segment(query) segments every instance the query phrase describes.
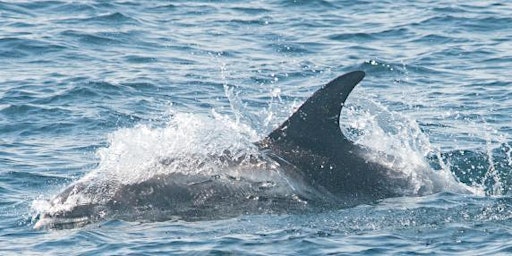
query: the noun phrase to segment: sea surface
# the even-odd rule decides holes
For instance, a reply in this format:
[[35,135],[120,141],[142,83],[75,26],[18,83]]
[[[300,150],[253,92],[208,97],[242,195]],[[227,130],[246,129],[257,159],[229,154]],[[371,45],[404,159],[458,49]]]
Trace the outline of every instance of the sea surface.
[[[404,255],[483,255],[512,254],[512,11],[512,3],[507,1],[437,1],[336,1],[332,0],[180,1],[87,0],[83,1],[7,1],[0,2],[0,255],[163,255],[186,254],[209,255]],[[69,229],[34,229],[34,225],[46,202],[74,181],[101,171],[121,179],[136,180],[151,174],[145,164],[160,156],[187,152],[182,157],[227,148],[238,148],[263,138],[281,123],[311,94],[333,78],[353,70],[365,70],[366,77],[351,95],[342,113],[341,129],[356,142],[400,158],[403,167],[422,184],[441,187],[418,195],[405,195],[350,207],[311,213],[245,214],[229,218],[196,221],[170,220],[158,221],[111,219]],[[470,192],[459,192],[447,180],[453,180]],[[442,174],[440,180],[425,178],[425,172]],[[420,173],[415,167],[427,164],[429,169]]]

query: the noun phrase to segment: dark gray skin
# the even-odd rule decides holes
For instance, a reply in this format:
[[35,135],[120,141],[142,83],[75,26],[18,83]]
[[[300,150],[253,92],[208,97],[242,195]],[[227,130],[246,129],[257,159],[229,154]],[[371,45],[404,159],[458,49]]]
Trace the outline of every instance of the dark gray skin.
[[[153,177],[140,183],[124,185],[118,184],[91,183],[86,181],[77,181],[52,200],[51,205],[57,209],[41,214],[35,227],[59,228],[76,227],[110,217],[131,220],[166,220],[175,218],[187,220],[218,219],[246,214],[291,212],[317,209],[346,207],[390,197],[401,196],[397,189],[408,187],[407,179],[378,163],[367,160],[368,154],[376,154],[348,140],[341,132],[339,123],[340,113],[345,102],[352,89],[362,80],[365,74],[361,71],[356,71],[338,77],[317,91],[285,122],[261,141],[256,143],[260,151],[260,156],[250,156],[249,161],[233,159],[227,151],[225,155],[216,157],[227,164],[227,168],[240,168],[247,171],[246,178],[232,178],[229,174],[216,176],[172,174]],[[94,196],[99,191],[108,191],[112,192],[106,199],[98,202],[78,205],[60,210],[56,206],[66,203],[69,197],[77,195]],[[280,170],[281,176],[276,176],[276,168]],[[255,178],[250,178],[251,174],[256,174]]]

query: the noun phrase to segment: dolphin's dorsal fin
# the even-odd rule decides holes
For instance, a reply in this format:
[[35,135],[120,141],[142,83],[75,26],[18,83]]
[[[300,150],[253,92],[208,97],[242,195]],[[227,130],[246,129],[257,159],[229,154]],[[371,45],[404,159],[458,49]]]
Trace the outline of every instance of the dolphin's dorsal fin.
[[259,143],[261,146],[266,147],[277,144],[286,144],[290,142],[299,146],[305,146],[319,144],[328,144],[339,143],[347,140],[340,130],[339,119],[341,110],[348,96],[355,86],[364,78],[365,74],[363,71],[355,71],[343,75],[333,80],[314,93],[291,117]]

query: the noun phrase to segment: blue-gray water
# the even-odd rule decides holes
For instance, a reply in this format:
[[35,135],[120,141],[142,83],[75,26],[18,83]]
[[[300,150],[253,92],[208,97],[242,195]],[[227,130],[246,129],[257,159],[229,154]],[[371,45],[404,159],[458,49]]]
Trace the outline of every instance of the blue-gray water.
[[[0,9],[0,254],[84,255],[223,254],[285,255],[310,254],[512,254],[511,140],[512,109],[510,68],[512,64],[512,5],[505,1],[309,1],[287,0],[254,1],[1,1]],[[433,171],[449,171],[474,190],[474,194],[460,194],[447,187],[442,191],[423,196],[403,196],[351,208],[304,214],[250,214],[228,219],[192,222],[180,221],[128,221],[113,219],[79,228],[60,230],[33,230],[34,219],[42,201],[51,198],[73,181],[102,167],[112,167],[118,174],[133,178],[131,167],[138,167],[169,143],[191,153],[200,150],[189,137],[205,138],[204,145],[215,145],[225,139],[262,138],[288,116],[296,106],[322,85],[338,75],[351,70],[365,70],[367,76],[348,101],[353,110],[344,120],[345,131],[355,129],[364,134],[379,128],[383,133],[368,140],[415,164],[418,156],[429,163]],[[222,134],[219,140],[212,131]]]

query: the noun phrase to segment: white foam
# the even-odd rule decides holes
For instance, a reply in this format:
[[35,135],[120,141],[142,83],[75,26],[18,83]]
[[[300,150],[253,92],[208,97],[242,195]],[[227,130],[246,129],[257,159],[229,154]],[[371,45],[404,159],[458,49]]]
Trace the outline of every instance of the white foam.
[[253,149],[251,142],[256,137],[255,132],[248,127],[232,120],[213,111],[211,116],[197,114],[175,113],[169,123],[163,127],[151,127],[147,125],[138,125],[132,128],[121,129],[108,136],[109,146],[98,150],[97,154],[100,160],[99,167],[88,175],[99,176],[122,183],[131,183],[140,182],[156,175],[177,172],[185,174],[197,174],[201,172],[208,175],[214,175],[217,170],[213,165],[218,163],[209,164],[205,159],[221,155],[227,150],[232,154],[241,154]]
[[396,112],[392,112],[377,102],[367,99],[360,99],[355,102],[362,107],[348,106],[343,110],[341,124],[343,132],[357,144],[370,148],[372,152],[367,157],[373,161],[383,164],[396,172],[395,175],[405,176],[410,180],[411,186],[403,191],[403,195],[423,195],[446,191],[460,193],[468,193],[482,194],[481,189],[465,185],[458,180],[446,165],[440,162],[442,168],[438,170],[433,170],[427,161],[427,156],[433,154],[440,154],[439,149],[434,147],[429,141],[428,136],[422,132],[419,126],[416,122]]

